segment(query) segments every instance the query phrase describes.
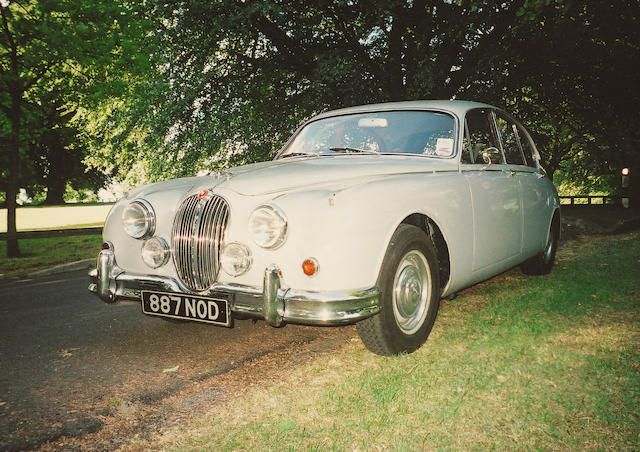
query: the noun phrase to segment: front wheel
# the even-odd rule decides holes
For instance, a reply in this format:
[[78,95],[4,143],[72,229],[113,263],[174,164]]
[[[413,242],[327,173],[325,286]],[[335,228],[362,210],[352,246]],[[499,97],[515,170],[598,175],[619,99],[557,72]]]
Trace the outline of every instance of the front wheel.
[[416,226],[401,224],[394,233],[387,249],[378,279],[378,286],[381,291],[381,312],[356,324],[357,330],[365,346],[374,353],[387,356],[404,352],[411,353],[421,346],[426,340],[433,326],[439,306],[440,291],[437,255],[432,242],[425,232]]

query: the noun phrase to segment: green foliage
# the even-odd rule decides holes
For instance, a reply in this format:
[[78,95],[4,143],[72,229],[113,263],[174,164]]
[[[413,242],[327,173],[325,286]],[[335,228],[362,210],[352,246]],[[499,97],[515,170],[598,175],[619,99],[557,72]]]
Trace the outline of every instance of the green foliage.
[[521,117],[532,132],[543,158],[543,164],[552,175],[556,170],[562,170],[565,179],[576,185],[584,185],[586,190],[592,187],[594,178],[609,178],[609,191],[616,191],[618,181],[612,180],[611,175],[617,175],[622,167],[640,164],[640,155],[635,151],[640,138],[640,131],[636,125],[640,120],[640,86],[638,72],[628,66],[629,62],[640,60],[640,28],[636,25],[640,19],[640,3],[634,0],[603,1],[587,0],[571,1],[528,1],[524,3],[517,21],[511,25],[509,32],[496,51],[499,56],[485,58],[492,72],[490,89],[483,92],[482,88],[470,94],[481,98],[489,93],[491,100],[503,105]]
[[29,193],[37,198],[41,198],[40,194],[44,194],[42,201],[47,204],[59,204],[63,202],[67,185],[73,190],[88,190],[97,191],[105,182],[105,175],[95,170],[87,170],[83,162],[85,152],[84,147],[80,141],[78,129],[70,121],[75,112],[68,110],[70,104],[63,104],[63,94],[50,91],[39,94],[38,110],[34,112],[33,126],[29,128],[30,140],[26,143],[25,162],[22,171],[21,183]]
[[269,2],[196,2],[185,0],[167,3],[152,0],[144,8],[128,5],[131,26],[135,28],[126,44],[138,50],[137,58],[124,59],[127,70],[113,74],[113,85],[121,88],[120,95],[112,91],[98,107],[82,111],[78,118],[92,149],[86,163],[134,184],[266,159],[276,152],[301,121],[320,111],[363,103],[426,98],[466,98],[499,104],[521,117],[533,133],[550,176],[558,169],[575,184],[594,174],[605,174],[636,155],[630,143],[639,142],[637,133],[639,89],[637,71],[620,70],[620,62],[638,60],[638,3],[632,0],[612,2],[527,0],[456,2],[411,1],[369,2],[337,0],[311,3],[300,0]]
[[[127,77],[132,77],[143,68],[148,71],[148,61],[139,47],[144,38],[142,29],[146,22],[139,15],[143,5],[128,2],[64,0],[60,1],[9,1],[8,6],[2,8],[8,26],[0,35],[0,44],[6,51],[0,58],[3,70],[0,74],[0,81],[8,90],[1,90],[2,112],[0,116],[0,137],[5,137],[11,132],[8,117],[8,104],[15,95],[21,103],[22,118],[20,143],[22,156],[21,181],[26,187],[34,177],[44,179],[59,171],[70,173],[61,175],[62,187],[69,180],[78,189],[85,181],[91,186],[98,182],[96,174],[81,175],[86,171],[82,165],[88,138],[78,118],[86,109],[96,108],[113,96],[121,93],[127,85]],[[49,159],[52,147],[60,147],[66,165],[56,164]],[[18,57],[13,62],[9,57],[14,49]],[[74,167],[72,172],[68,167],[70,162]],[[55,171],[48,171],[47,167],[55,167]],[[15,80],[15,71],[20,77]]]
[[79,163],[84,150],[78,143],[76,131],[68,124],[84,95],[90,98],[92,91],[104,79],[103,71],[119,61],[120,45],[120,26],[126,25],[126,10],[120,2],[97,0],[6,0],[0,3],[0,120],[0,141],[2,170],[0,185],[6,194],[8,211],[8,232],[11,237],[8,241],[7,254],[14,258],[20,254],[15,233],[15,198],[19,188],[46,185],[51,196],[50,202],[60,202],[67,181],[77,185],[95,184],[101,179],[97,174],[85,175]]
[[[560,195],[568,196],[593,195],[591,196],[604,195],[609,195],[616,192],[617,188],[617,181],[615,175],[609,175],[587,174],[584,178],[577,181],[574,174],[568,175],[562,170],[555,171],[554,183]],[[565,163],[571,163],[571,161]]]
[[[634,0],[601,1],[589,0],[493,0],[444,2],[424,0],[306,2],[299,0],[260,2],[129,1],[31,0],[2,7],[9,25],[0,44],[10,50],[13,35],[20,50],[17,81],[12,79],[10,51],[0,55],[0,82],[10,89],[1,91],[0,148],[8,148],[13,127],[8,108],[16,95],[21,104],[20,130],[21,182],[34,188],[57,174],[79,190],[101,182],[98,172],[132,185],[271,158],[302,120],[320,111],[363,103],[430,98],[463,98],[499,104],[523,119],[533,134],[551,177],[558,170],[574,186],[639,163],[637,154],[640,88],[638,72],[624,66],[640,59],[639,3]],[[94,172],[85,174],[81,164],[66,172],[51,169],[54,155],[64,155],[68,162],[83,160]],[[10,167],[5,152],[0,155],[2,168]],[[8,170],[2,169],[0,184],[6,185]]]
[[98,202],[99,200],[98,196],[95,190],[74,189],[71,183],[67,183],[63,197],[65,203],[68,202],[76,203],[79,202],[85,203],[86,202]]
[[85,124],[108,145],[96,145],[89,164],[125,176],[132,173],[154,179],[191,174],[196,171],[263,160],[273,156],[300,122],[318,111],[363,103],[434,97],[450,98],[477,75],[475,64],[481,54],[504,36],[520,7],[520,2],[507,2],[503,8],[495,8],[493,2],[446,2],[435,5],[425,1],[403,2],[352,2],[336,1],[312,3],[295,0],[262,3],[225,0],[213,3],[182,1],[169,3],[153,2],[146,15],[154,29],[148,31],[144,46],[151,63],[151,71],[131,78],[127,95],[108,102],[102,111],[87,113]]

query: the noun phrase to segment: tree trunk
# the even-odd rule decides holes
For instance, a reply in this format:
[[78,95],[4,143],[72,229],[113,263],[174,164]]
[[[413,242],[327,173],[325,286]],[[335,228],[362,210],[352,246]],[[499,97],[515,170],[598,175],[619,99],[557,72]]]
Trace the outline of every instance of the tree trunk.
[[[47,195],[43,204],[47,205],[64,204],[64,197],[67,181],[73,174],[78,172],[78,168],[77,160],[81,159],[81,156],[72,154],[72,152],[65,149],[63,134],[68,133],[65,126],[56,127],[60,122],[60,117],[56,117],[48,126],[50,130],[42,136],[48,150],[47,154],[48,166],[48,171],[44,180],[47,190]],[[57,113],[54,108],[52,116]]]
[[45,205],[49,205],[64,204],[64,195],[66,191],[66,180],[57,179],[51,178],[53,179],[48,180],[47,187],[47,195],[45,201],[41,204]]
[[9,258],[20,257],[20,251],[16,231],[16,205],[17,207],[16,199],[17,193],[13,184],[10,184],[6,192],[7,200],[6,202],[7,206],[7,256]]
[[20,102],[20,98],[12,92],[12,105],[9,117],[11,128],[11,136],[9,146],[9,168],[8,181],[6,193],[7,215],[7,258],[20,257],[20,251],[17,237],[16,216],[16,210],[17,204],[16,200],[18,189],[19,153],[19,129],[21,117]]
[[545,168],[547,175],[551,182],[553,183],[554,174],[556,170],[556,168],[552,166],[548,166],[550,167]]

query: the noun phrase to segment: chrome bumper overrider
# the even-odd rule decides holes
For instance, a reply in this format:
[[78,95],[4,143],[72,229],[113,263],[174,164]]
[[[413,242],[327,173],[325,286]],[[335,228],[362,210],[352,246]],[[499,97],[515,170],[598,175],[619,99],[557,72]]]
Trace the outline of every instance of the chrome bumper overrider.
[[[312,325],[339,325],[353,323],[375,314],[380,310],[379,289],[375,288],[352,292],[321,292],[299,291],[281,288],[279,270],[274,264],[265,269],[263,287],[256,287],[222,284],[216,284],[206,292],[197,294],[205,296],[214,293],[232,294],[230,308],[232,312],[243,317],[263,318],[272,326],[280,326],[286,323],[294,323]],[[111,249],[100,251],[97,262],[97,268],[89,273],[91,281],[88,289],[109,304],[124,300],[141,301],[141,290],[149,290],[185,293],[185,291],[175,279],[165,277],[131,274],[125,272],[116,265],[114,253]]]

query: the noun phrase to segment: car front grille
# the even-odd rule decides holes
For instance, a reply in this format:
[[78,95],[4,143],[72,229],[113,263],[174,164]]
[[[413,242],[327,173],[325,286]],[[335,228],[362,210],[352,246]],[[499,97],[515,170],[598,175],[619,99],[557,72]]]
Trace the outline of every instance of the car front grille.
[[211,287],[216,281],[219,269],[220,255],[229,216],[228,203],[221,197],[204,191],[199,194],[191,195],[184,200],[177,211],[174,221],[172,235],[172,246],[174,263],[179,276],[186,287],[193,291],[202,291]]

